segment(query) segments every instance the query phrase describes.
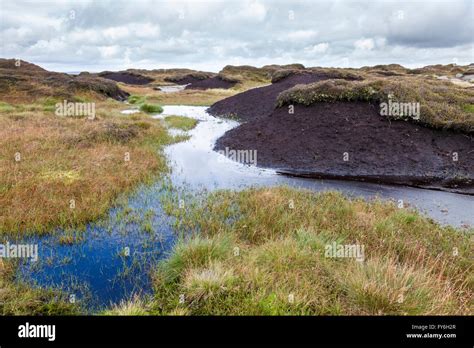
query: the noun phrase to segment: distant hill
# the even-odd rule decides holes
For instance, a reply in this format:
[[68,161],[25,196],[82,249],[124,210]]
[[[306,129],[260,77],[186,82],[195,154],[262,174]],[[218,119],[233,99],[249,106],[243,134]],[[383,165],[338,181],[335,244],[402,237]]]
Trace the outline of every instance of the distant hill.
[[24,61],[18,61],[14,59],[0,59],[0,100],[8,102],[30,102],[40,98],[53,97],[57,99],[69,99],[71,100],[85,96],[92,99],[103,99],[108,97],[120,100],[126,99],[129,94],[119,88],[116,83],[110,80],[88,74],[72,75],[64,73],[52,72],[46,70],[34,64]]

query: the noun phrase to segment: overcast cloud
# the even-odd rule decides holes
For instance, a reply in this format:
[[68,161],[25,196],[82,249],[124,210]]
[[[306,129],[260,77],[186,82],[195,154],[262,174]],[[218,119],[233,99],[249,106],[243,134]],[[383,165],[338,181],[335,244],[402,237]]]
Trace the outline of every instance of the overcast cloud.
[[217,71],[227,64],[239,65],[247,64],[256,66],[297,62],[310,66],[360,67],[366,65],[399,63],[410,68],[439,63],[451,63],[466,64],[474,62],[474,8],[472,0],[404,2],[394,1],[280,1],[249,0],[229,1],[154,1],[150,0],[104,1],[20,1],[0,0],[0,56],[4,58],[20,58],[57,71],[83,71],[119,70],[129,68],[160,68],[185,67],[213,71]]

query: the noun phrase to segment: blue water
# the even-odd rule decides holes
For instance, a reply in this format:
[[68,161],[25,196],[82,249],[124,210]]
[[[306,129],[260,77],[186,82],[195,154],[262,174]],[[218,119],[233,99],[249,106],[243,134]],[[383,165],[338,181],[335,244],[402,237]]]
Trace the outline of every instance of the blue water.
[[[63,231],[44,237],[31,237],[21,243],[37,243],[39,247],[39,260],[35,263],[26,260],[19,269],[19,278],[38,286],[51,286],[63,290],[67,296],[72,295],[86,310],[95,311],[138,295],[142,296],[152,293],[151,275],[158,262],[167,256],[176,242],[177,235],[173,228],[174,219],[165,214],[162,207],[162,198],[170,193],[169,186],[163,186],[163,180],[158,180],[154,185],[141,185],[123,202],[110,210],[107,217],[97,222],[88,224],[85,232],[73,231],[81,237],[81,241],[68,245],[59,243],[60,236],[67,232]],[[174,106],[165,106],[163,114],[155,117],[160,118],[166,115],[182,115],[199,119],[197,127],[189,132],[191,140],[168,146],[165,150],[172,171],[168,178],[175,189],[193,193],[218,189],[239,189],[251,186],[264,186],[287,185],[309,189],[316,191],[337,190],[348,196],[360,196],[368,199],[377,198],[396,201],[403,200],[404,204],[416,209],[440,223],[459,226],[463,224],[474,225],[474,199],[470,196],[398,186],[381,185],[356,182],[294,178],[278,175],[274,171],[245,165],[230,160],[212,150],[214,142],[228,130],[238,125],[235,121],[217,119],[207,114],[204,107]]]
[[159,200],[164,191],[160,182],[155,185],[139,187],[128,199],[125,204],[110,210],[107,218],[95,223],[88,224],[85,231],[77,233],[79,240],[71,244],[60,244],[60,237],[68,231],[58,231],[52,235],[44,237],[30,237],[20,243],[38,244],[38,261],[25,260],[20,268],[20,278],[38,286],[50,286],[62,289],[69,299],[73,295],[78,303],[91,310],[97,310],[137,295],[145,295],[151,293],[150,273],[159,260],[165,257],[176,241],[176,234],[172,229],[173,219],[164,213]]

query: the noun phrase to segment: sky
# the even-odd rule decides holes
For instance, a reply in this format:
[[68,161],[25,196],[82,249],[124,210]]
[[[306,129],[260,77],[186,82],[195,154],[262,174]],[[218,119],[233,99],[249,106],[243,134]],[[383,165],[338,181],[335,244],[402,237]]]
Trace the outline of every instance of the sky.
[[164,1],[142,0],[23,1],[0,0],[0,57],[22,59],[39,65],[49,70],[66,72],[116,70],[131,68],[151,69],[181,67],[217,72],[226,65],[254,65],[301,63],[306,66],[359,67],[369,65],[397,63],[411,68],[434,64],[468,64],[474,62],[474,0],[384,1],[367,0],[357,1],[240,0],[216,1]]

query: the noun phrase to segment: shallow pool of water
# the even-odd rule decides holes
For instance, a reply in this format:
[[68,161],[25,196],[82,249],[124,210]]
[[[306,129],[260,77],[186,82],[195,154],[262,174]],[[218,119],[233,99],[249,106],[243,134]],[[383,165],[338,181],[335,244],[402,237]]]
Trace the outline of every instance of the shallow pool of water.
[[190,84],[185,84],[187,85],[176,85],[162,86],[158,87],[160,91],[164,92],[165,93],[175,93],[183,90]]

